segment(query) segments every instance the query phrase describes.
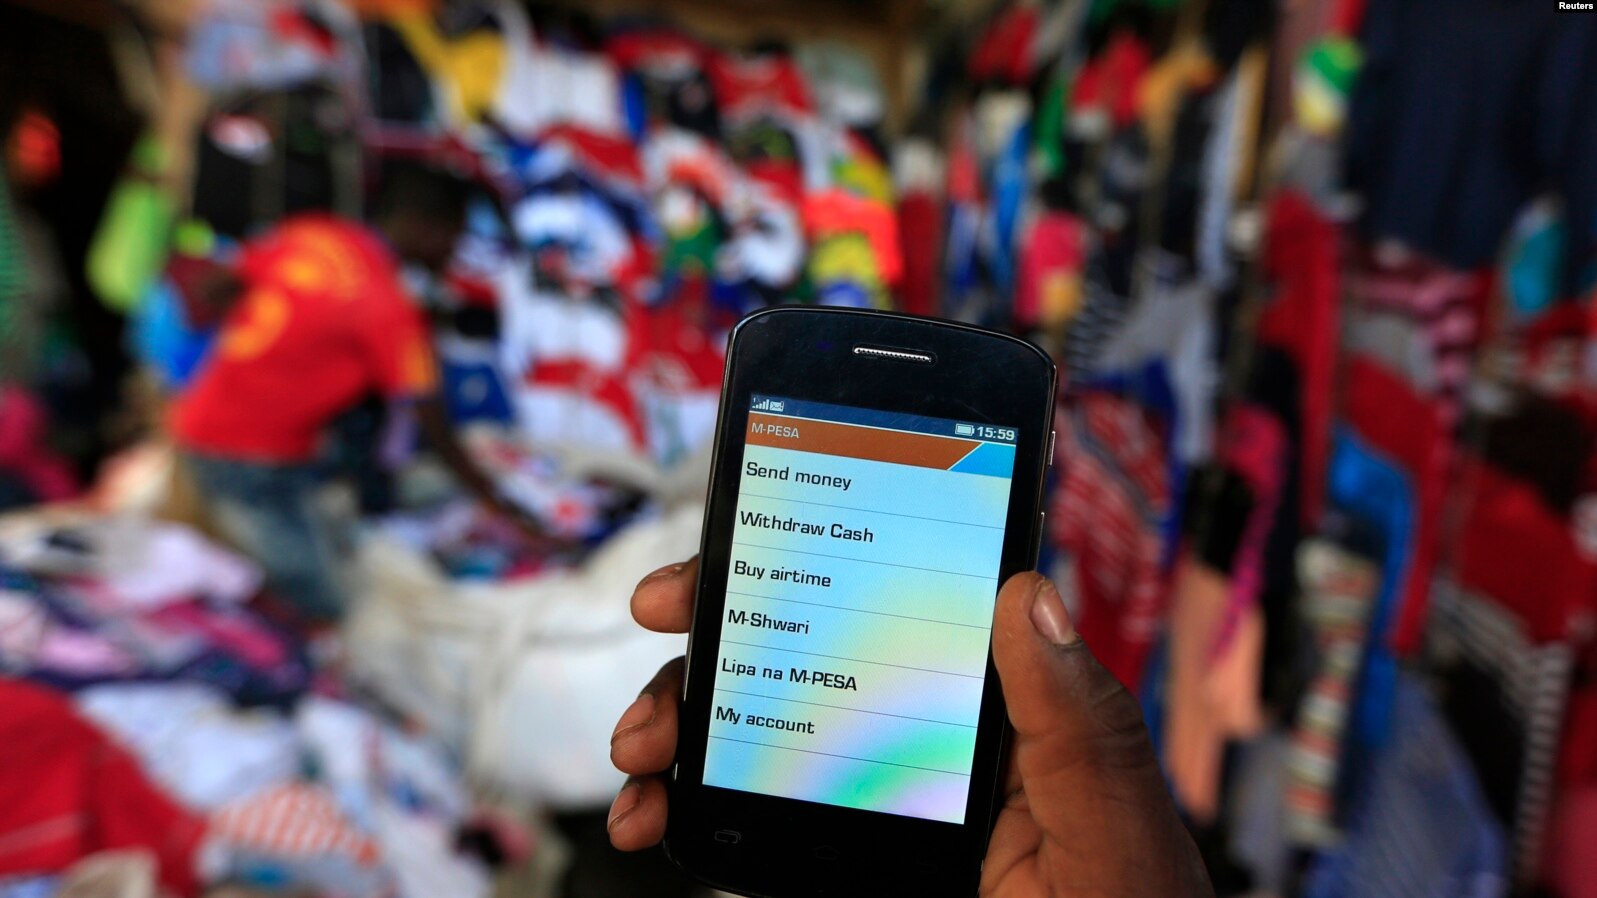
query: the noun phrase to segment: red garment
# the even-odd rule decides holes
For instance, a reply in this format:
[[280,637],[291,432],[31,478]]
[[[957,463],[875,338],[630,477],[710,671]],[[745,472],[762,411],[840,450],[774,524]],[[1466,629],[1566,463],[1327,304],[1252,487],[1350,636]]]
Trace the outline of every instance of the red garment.
[[1170,500],[1167,467],[1161,440],[1136,404],[1115,396],[1089,392],[1058,433],[1062,477],[1050,509],[1056,544],[1076,561],[1077,628],[1100,662],[1131,690],[1137,691],[1150,649],[1158,637],[1169,600],[1162,565],[1161,524],[1169,512]]
[[322,430],[331,420],[374,391],[392,398],[415,397],[435,390],[437,377],[424,319],[401,284],[397,262],[375,235],[358,226],[328,217],[308,216],[289,220],[247,247],[240,272],[247,286],[244,297],[226,317],[214,349],[191,386],[173,408],[172,430],[179,445],[205,454],[270,463],[295,463],[313,458]]
[[641,191],[646,181],[643,166],[635,144],[630,140],[594,131],[575,125],[562,124],[547,128],[538,134],[536,141],[541,146],[563,146],[580,162],[582,170],[606,181],[616,182]]
[[753,160],[744,165],[743,172],[749,180],[769,189],[771,194],[777,201],[798,211],[803,201],[804,192],[803,173],[799,166],[791,161],[781,160]]
[[1405,656],[1420,646],[1432,576],[1436,564],[1453,447],[1441,401],[1418,394],[1408,382],[1367,357],[1354,357],[1347,365],[1344,395],[1348,421],[1370,446],[1388,457],[1406,473],[1415,491],[1416,515],[1411,544],[1412,554],[1395,598],[1398,603],[1390,636],[1394,652]]
[[1022,327],[1034,326],[1044,320],[1046,311],[1052,306],[1068,302],[1059,294],[1070,289],[1068,282],[1081,272],[1084,256],[1084,230],[1080,219],[1066,212],[1049,211],[1040,215],[1031,229],[1022,248],[1015,306],[1016,324]]
[[669,28],[639,28],[620,32],[608,38],[604,49],[619,67],[628,70],[644,70],[657,68],[667,70],[696,70],[702,68],[712,51],[702,43],[683,33]]
[[122,849],[147,849],[156,856],[161,884],[184,896],[198,892],[194,857],[205,831],[203,819],[191,815],[149,781],[133,757],[77,714],[70,702],[54,692],[15,680],[0,679],[0,878],[57,873],[92,853]]
[[885,204],[857,196],[847,191],[834,188],[813,193],[804,200],[803,217],[806,235],[814,242],[831,235],[850,233],[864,233],[877,263],[877,272],[883,283],[890,287],[899,283],[903,275],[903,259],[899,243],[898,226],[890,208]]
[[626,365],[629,382],[636,388],[642,384],[673,389],[685,393],[719,391],[725,366],[725,342],[712,339],[707,303],[682,301],[655,306],[637,305],[630,308],[626,317],[627,335]]
[[269,15],[274,38],[284,45],[312,50],[329,61],[337,56],[340,46],[337,35],[324,24],[299,10],[283,7],[275,10]]
[[1464,589],[1486,595],[1519,618],[1525,625],[1533,641],[1544,642],[1567,638],[1572,618],[1590,608],[1597,585],[1597,566],[1585,559],[1575,543],[1570,522],[1548,507],[1534,486],[1502,473],[1489,464],[1464,456],[1456,491],[1469,498],[1455,558],[1457,580]]
[[1026,4],[1016,4],[1004,12],[985,32],[970,58],[968,69],[972,81],[1000,80],[1015,85],[1023,85],[1030,80],[1035,62],[1033,50],[1041,16],[1036,8]]
[[1331,434],[1332,402],[1337,352],[1338,321],[1340,228],[1319,212],[1305,196],[1293,191],[1282,191],[1273,198],[1268,209],[1264,256],[1265,271],[1276,286],[1275,300],[1262,313],[1258,327],[1259,342],[1286,350],[1298,370],[1301,447],[1301,523],[1316,528],[1323,512]]
[[1597,787],[1597,687],[1589,685],[1572,691],[1568,700],[1563,741],[1560,753],[1558,781],[1561,786],[1581,785]]
[[1368,0],[1337,0],[1330,33],[1334,35],[1356,38],[1359,33],[1364,17]]
[[717,53],[709,59],[708,72],[722,116],[732,120],[769,114],[813,113],[814,106],[806,80],[798,66],[789,56],[774,54],[746,56]]
[[1139,90],[1143,79],[1151,65],[1152,59],[1146,43],[1134,35],[1123,32],[1114,37],[1100,55],[1082,67],[1072,88],[1071,108],[1078,113],[1096,109],[1108,114],[1115,129],[1125,128],[1137,120],[1139,109]]
[[1559,795],[1554,815],[1549,828],[1548,849],[1546,853],[1544,884],[1563,898],[1597,898],[1597,853],[1591,849],[1597,843],[1597,787],[1588,786]]
[[21,387],[0,387],[0,472],[19,481],[41,502],[54,502],[72,498],[79,490],[78,482],[68,462],[51,451],[46,444],[48,422],[45,410],[34,397]]
[[929,191],[912,191],[902,195],[898,204],[899,239],[904,258],[904,275],[899,295],[901,308],[908,313],[928,316],[936,314],[939,304],[941,277],[943,230],[943,208],[937,197]]

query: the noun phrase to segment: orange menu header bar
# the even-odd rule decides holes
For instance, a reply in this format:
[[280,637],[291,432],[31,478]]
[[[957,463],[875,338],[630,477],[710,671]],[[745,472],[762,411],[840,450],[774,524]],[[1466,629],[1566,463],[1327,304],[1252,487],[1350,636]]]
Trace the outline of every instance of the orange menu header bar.
[[749,421],[747,444],[860,459],[948,470],[981,444],[977,441],[880,429],[856,425],[751,413]]

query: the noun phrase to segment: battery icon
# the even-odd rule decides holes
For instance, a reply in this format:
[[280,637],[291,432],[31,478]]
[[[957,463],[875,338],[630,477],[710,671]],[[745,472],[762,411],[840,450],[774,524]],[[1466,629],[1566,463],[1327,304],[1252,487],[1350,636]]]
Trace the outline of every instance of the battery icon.
[[974,425],[956,423],[955,428],[955,434],[958,436],[974,436],[976,431]]

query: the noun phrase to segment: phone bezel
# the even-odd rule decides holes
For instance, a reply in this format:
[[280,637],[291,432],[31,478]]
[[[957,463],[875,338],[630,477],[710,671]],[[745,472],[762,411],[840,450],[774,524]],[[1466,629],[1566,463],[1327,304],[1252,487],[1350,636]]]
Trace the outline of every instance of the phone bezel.
[[[1035,346],[1007,335],[950,322],[879,312],[785,305],[748,316],[733,330],[719,412],[680,724],[678,754],[672,772],[667,852],[677,864],[711,886],[757,896],[877,894],[974,895],[996,804],[1007,725],[1001,692],[989,653],[965,823],[938,822],[705,786],[702,777],[750,398],[756,393],[1017,428],[1017,450],[999,580],[1035,567],[1057,376],[1053,362]],[[854,353],[862,345],[932,355],[931,363]],[[737,833],[736,842],[717,841],[716,833]]]

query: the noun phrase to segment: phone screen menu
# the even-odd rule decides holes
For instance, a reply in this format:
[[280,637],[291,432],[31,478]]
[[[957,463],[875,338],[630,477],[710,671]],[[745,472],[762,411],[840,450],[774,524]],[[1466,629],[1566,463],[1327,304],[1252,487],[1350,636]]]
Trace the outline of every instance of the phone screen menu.
[[751,399],[703,782],[711,786],[954,823],[964,822],[1015,456],[1015,429],[756,395]]

